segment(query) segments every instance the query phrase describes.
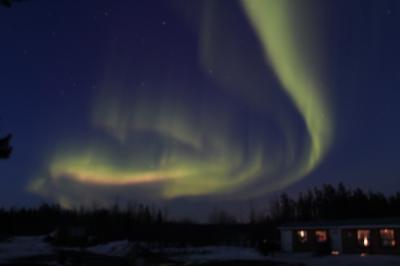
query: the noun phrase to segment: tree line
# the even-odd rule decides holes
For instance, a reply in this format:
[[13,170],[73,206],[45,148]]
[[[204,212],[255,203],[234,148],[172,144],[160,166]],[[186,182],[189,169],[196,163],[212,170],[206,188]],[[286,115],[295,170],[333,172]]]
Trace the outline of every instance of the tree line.
[[300,194],[296,197],[290,197],[285,193],[280,195],[280,197],[272,202],[268,213],[264,219],[280,223],[286,222],[307,221],[334,220],[362,218],[385,218],[400,217],[400,192],[387,196],[383,193],[370,191],[366,192],[359,188],[351,189],[346,187],[340,182],[336,187],[328,184],[324,185],[320,188],[316,187]]
[[[340,182],[337,186],[326,184],[320,187],[315,187],[292,197],[285,193],[271,201],[266,211],[258,212],[252,209],[249,210],[249,217],[247,221],[240,220],[226,210],[213,210],[208,217],[208,224],[248,224],[273,223],[277,224],[287,222],[306,221],[334,220],[360,218],[383,218],[400,217],[400,192],[388,196],[380,192],[364,191],[359,188],[347,188]],[[42,226],[47,228],[62,223],[90,223],[94,221],[109,221],[113,224],[120,224],[122,228],[124,223],[137,225],[141,224],[159,224],[163,223],[196,224],[196,221],[188,219],[178,220],[168,217],[166,212],[159,209],[141,204],[129,204],[125,207],[120,207],[117,203],[109,208],[101,208],[95,205],[91,208],[79,207],[72,209],[65,209],[56,204],[52,205],[44,204],[38,207],[26,208],[0,208],[0,231],[5,229],[9,232],[13,228],[18,228],[17,224],[36,220]],[[35,223],[24,227],[36,226]]]
[[106,238],[111,236],[120,237],[128,232],[131,226],[160,224],[166,222],[166,214],[158,209],[140,204],[130,204],[127,208],[121,209],[117,204],[110,208],[86,208],[82,207],[73,209],[66,209],[62,208],[58,205],[50,205],[44,203],[38,207],[26,208],[18,208],[0,209],[0,236],[13,235],[47,234],[61,226],[83,226],[97,232],[104,232]]
[[[20,208],[0,209],[0,241],[16,235],[46,235],[50,238],[57,232],[64,232],[62,238],[56,238],[53,243],[63,245],[85,245],[115,240],[126,239],[134,241],[166,244],[170,243],[188,245],[205,245],[221,243],[236,243],[245,236],[247,240],[256,243],[265,237],[255,224],[251,228],[246,224],[230,223],[224,218],[223,223],[201,224],[191,221],[169,219],[166,213],[156,208],[138,204],[131,204],[125,208],[121,208],[117,205],[107,208],[86,208],[64,209],[57,205],[43,204],[39,207],[27,208]],[[87,237],[78,241],[64,234],[69,229],[82,229]]]
[[200,224],[190,220],[178,220],[168,217],[167,213],[156,208],[140,204],[129,204],[123,208],[116,204],[109,208],[99,208],[94,205],[90,208],[81,207],[73,209],[65,209],[57,205],[43,204],[39,207],[25,208],[0,208],[0,238],[15,235],[44,235],[63,227],[76,226],[85,228],[90,235],[96,236],[97,240],[102,241],[128,238],[133,240],[190,243],[202,243],[210,244],[244,237],[254,243],[267,239],[278,240],[279,236],[277,226],[289,222],[350,219],[355,218],[381,218],[400,217],[400,192],[387,196],[379,192],[366,192],[359,188],[351,189],[340,183],[338,186],[328,185],[313,188],[301,193],[295,197],[291,197],[284,193],[271,202],[268,211],[261,213],[254,210],[249,210],[250,215],[248,221],[239,221],[235,216],[224,210],[215,210],[210,213],[208,223]]

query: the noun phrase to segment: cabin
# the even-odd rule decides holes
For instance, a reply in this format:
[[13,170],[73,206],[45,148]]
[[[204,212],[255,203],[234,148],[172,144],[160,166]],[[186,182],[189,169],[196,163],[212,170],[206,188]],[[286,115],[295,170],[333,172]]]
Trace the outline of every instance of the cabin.
[[395,254],[400,255],[400,219],[383,219],[377,220],[366,219],[362,220],[353,220],[324,222],[304,223],[286,224],[279,227],[281,239],[281,249],[285,252],[311,252],[321,254],[331,254],[336,255],[344,253],[345,254]]

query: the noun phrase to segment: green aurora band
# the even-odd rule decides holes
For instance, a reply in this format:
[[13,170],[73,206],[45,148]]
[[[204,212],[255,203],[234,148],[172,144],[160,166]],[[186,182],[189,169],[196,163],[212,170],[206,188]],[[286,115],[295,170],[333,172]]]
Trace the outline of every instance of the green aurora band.
[[304,43],[310,39],[310,34],[304,26],[299,22],[306,20],[305,15],[301,16],[296,20],[293,1],[287,0],[242,0],[242,3],[248,17],[262,45],[266,62],[271,62],[275,72],[284,88],[304,118],[311,140],[310,152],[303,169],[296,174],[293,179],[287,181],[292,182],[302,177],[314,169],[322,159],[330,146],[331,140],[332,124],[330,111],[327,107],[328,105],[323,94],[322,82],[315,74],[314,65],[319,65],[316,56],[318,49],[310,43]]
[[[291,123],[282,110],[274,113],[286,143],[286,148],[277,148],[256,130],[250,130],[246,140],[246,153],[243,147],[241,136],[235,135],[235,109],[220,100],[211,100],[199,94],[199,100],[194,104],[190,101],[184,85],[174,82],[161,88],[133,87],[126,80],[126,61],[112,54],[104,74],[104,79],[94,102],[91,118],[92,126],[116,143],[117,148],[108,146],[96,140],[80,145],[68,143],[58,149],[51,158],[49,167],[29,185],[29,190],[55,199],[65,207],[90,202],[107,202],[104,195],[94,193],[80,193],[72,195],[68,192],[73,186],[64,186],[65,182],[102,187],[138,187],[142,190],[148,190],[147,197],[151,199],[171,199],[179,197],[221,197],[233,199],[258,195],[285,187],[302,178],[313,170],[323,158],[330,145],[332,127],[331,116],[324,97],[320,77],[311,71],[319,62],[313,54],[312,43],[300,42],[310,33],[305,31],[301,24],[293,21],[288,0],[243,0],[241,4],[261,44],[266,64],[270,64],[281,85],[303,118],[309,137],[308,146],[301,152],[295,150],[296,142]],[[213,12],[213,5],[206,4],[200,39],[200,65],[206,73],[210,68],[215,70],[216,83],[228,94],[242,96],[244,102],[256,105],[260,110],[268,101],[257,91],[246,92],[220,75],[225,67],[216,65],[217,60],[212,58],[217,48],[212,35],[212,22],[219,16]],[[227,57],[235,58],[240,52],[232,48]]]

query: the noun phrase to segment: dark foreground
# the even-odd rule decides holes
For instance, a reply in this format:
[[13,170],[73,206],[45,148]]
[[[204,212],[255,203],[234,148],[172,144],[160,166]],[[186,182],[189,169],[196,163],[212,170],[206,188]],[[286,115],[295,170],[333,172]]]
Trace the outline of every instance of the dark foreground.
[[13,259],[6,263],[0,263],[0,265],[15,266],[23,266],[34,265],[38,266],[59,265],[106,266],[175,266],[276,266],[281,265],[296,266],[301,264],[291,264],[266,261],[221,261],[198,263],[172,261],[165,257],[156,256],[143,258],[144,257],[115,257],[95,254],[87,252],[71,251],[62,251],[57,254],[51,255],[43,255]]

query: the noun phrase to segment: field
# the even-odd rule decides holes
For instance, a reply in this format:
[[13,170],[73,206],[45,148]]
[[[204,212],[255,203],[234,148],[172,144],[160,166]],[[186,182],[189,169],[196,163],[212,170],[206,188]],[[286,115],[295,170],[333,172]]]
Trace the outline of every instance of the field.
[[16,237],[0,243],[0,265],[19,266],[38,265],[67,265],[104,266],[108,265],[119,266],[234,266],[298,266],[302,265],[307,266],[373,266],[400,265],[400,256],[369,256],[351,255],[329,256],[315,256],[311,254],[298,254],[294,255],[282,254],[276,254],[272,256],[265,256],[259,253],[254,249],[246,247],[222,246],[187,247],[164,247],[142,243],[134,243],[124,240],[107,243],[100,245],[82,248],[60,247],[54,247],[44,241],[45,237]]

